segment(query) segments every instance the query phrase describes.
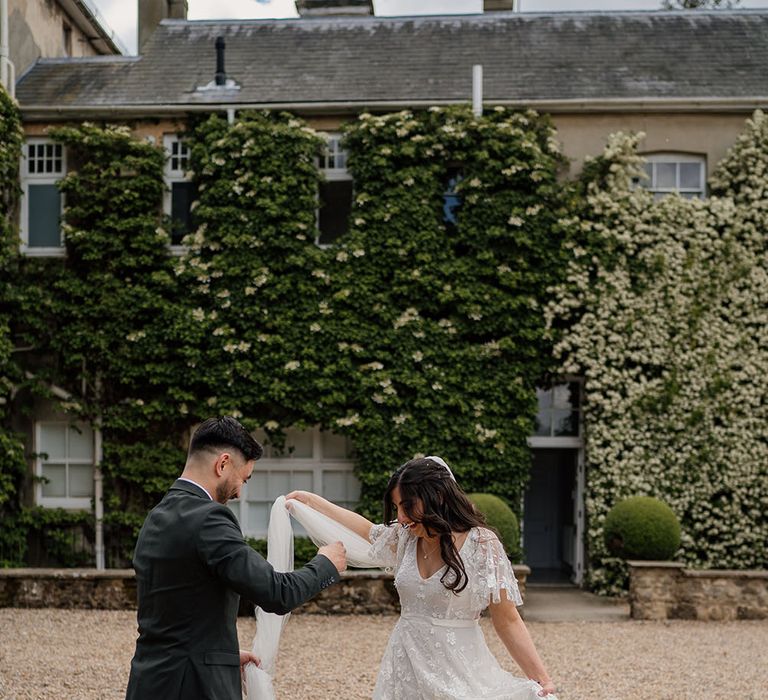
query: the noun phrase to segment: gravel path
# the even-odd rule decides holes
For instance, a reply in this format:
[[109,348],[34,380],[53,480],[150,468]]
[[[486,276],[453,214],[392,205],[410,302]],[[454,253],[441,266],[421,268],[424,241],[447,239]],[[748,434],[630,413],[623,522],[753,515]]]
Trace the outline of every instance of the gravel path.
[[[708,623],[684,622],[651,623],[630,621],[605,623],[528,623],[535,641],[560,689],[559,700],[755,700],[768,698],[768,622]],[[135,641],[135,613],[130,611],[32,610],[0,609],[0,698],[8,700],[122,700]],[[329,616],[298,615],[289,620],[282,642],[276,686],[280,700],[349,700],[370,698],[379,659],[396,618],[391,616]],[[505,655],[487,620],[481,621],[491,648],[507,669],[514,670],[516,665]],[[242,647],[249,649],[255,627],[253,620],[243,619],[238,623]]]

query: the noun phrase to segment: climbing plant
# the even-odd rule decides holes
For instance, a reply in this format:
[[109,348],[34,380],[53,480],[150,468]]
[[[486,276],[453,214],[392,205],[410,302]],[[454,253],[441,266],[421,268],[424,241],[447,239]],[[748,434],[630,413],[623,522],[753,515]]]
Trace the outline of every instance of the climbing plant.
[[[380,497],[389,472],[417,453],[443,452],[468,488],[483,488],[516,500],[528,472],[527,440],[535,413],[535,381],[552,366],[542,311],[546,291],[562,269],[557,211],[562,205],[556,174],[561,161],[551,127],[540,116],[498,110],[479,120],[463,109],[435,109],[422,113],[406,112],[378,117],[365,114],[347,128],[345,141],[356,192],[350,232],[326,250],[315,245],[318,137],[293,116],[243,113],[232,127],[217,115],[198,125],[192,136],[192,159],[200,193],[195,215],[199,226],[181,266],[191,293],[190,323],[197,320],[202,342],[191,349],[197,379],[204,382],[205,409],[235,413],[267,429],[275,440],[288,425],[317,425],[353,437],[366,512],[379,518]],[[444,221],[444,193],[451,173],[458,173],[460,206],[456,222]]]
[[602,525],[608,511],[618,500],[635,495],[656,496],[670,505],[682,523],[682,544],[677,557],[695,567],[732,568],[765,567],[768,560],[768,415],[764,397],[768,394],[766,309],[768,305],[768,262],[765,232],[768,228],[768,119],[758,111],[714,175],[709,199],[686,199],[676,195],[657,200],[637,184],[643,176],[642,160],[635,151],[640,136],[613,135],[603,156],[584,169],[582,204],[570,224],[568,275],[548,310],[551,325],[564,331],[556,349],[564,370],[585,376],[585,423],[587,427],[587,512],[591,586],[612,593],[626,586],[624,563],[611,558],[603,543]]
[[10,404],[14,386],[20,379],[21,371],[15,355],[11,326],[17,307],[17,290],[13,283],[18,265],[18,236],[11,222],[18,200],[18,167],[21,153],[22,135],[19,112],[16,105],[4,90],[0,87],[0,519],[4,524],[0,531],[0,566],[10,563],[18,563],[24,558],[25,542],[13,525],[18,517],[20,488],[26,469],[22,439],[11,428]]
[[330,251],[327,266],[315,273],[325,281],[328,291],[307,331],[319,339],[325,358],[319,363],[326,392],[317,398],[327,406],[329,426],[352,434],[359,453],[358,473],[364,486],[364,504],[369,513],[377,512],[385,481],[396,466],[415,455],[440,453],[453,466],[464,488],[504,495],[516,510],[531,465],[526,440],[531,433],[536,410],[535,385],[553,366],[542,311],[548,288],[556,282],[562,268],[561,230],[558,222],[565,199],[556,178],[561,160],[551,124],[537,114],[497,109],[478,119],[465,108],[432,108],[423,112],[402,112],[380,116],[365,114],[347,127],[345,140],[356,191],[350,232]]

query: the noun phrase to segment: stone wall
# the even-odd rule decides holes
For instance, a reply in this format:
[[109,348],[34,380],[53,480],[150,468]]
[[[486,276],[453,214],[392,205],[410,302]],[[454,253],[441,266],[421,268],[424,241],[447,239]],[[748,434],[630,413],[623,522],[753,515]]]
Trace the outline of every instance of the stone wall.
[[39,608],[44,607],[59,608],[112,609],[136,609],[136,584],[133,570],[115,570],[97,571],[93,569],[52,569],[30,568],[28,569],[0,569],[0,607]]
[[628,561],[630,576],[630,598],[631,616],[636,619],[652,620],[673,619],[715,620],[768,619],[768,571],[708,570],[686,569],[683,563],[644,561]]
[[[136,584],[134,571],[130,569],[98,571],[91,569],[0,569],[0,607],[37,608],[136,609]],[[399,603],[392,574],[378,570],[352,570],[343,573],[341,583],[326,589],[294,612],[316,614],[374,614],[399,612]],[[527,566],[515,565],[514,569],[523,597],[527,577],[531,571]],[[242,600],[239,613],[246,615],[253,614],[253,606]]]

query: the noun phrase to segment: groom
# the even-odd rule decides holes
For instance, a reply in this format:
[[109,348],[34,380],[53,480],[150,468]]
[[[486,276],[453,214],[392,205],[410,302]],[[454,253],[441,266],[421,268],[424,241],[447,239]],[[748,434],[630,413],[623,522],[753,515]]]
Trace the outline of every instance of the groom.
[[339,579],[339,574],[346,566],[345,552],[341,542],[319,548],[318,555],[301,570],[280,574],[245,542],[235,516],[225,505],[230,498],[238,498],[243,484],[250,478],[255,462],[262,454],[262,448],[234,417],[211,418],[202,423],[192,437],[184,471],[157,506],[149,513],[139,534],[134,559],[138,591],[138,637],[127,690],[126,700],[239,700],[241,696],[241,666],[255,658],[249,653],[239,651],[236,623],[240,594],[270,613],[285,614]]

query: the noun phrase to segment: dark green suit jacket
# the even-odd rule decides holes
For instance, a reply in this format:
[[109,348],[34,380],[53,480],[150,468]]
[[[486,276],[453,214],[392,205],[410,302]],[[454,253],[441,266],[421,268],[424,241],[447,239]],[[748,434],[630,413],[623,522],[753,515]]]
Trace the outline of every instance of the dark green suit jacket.
[[201,488],[179,479],[147,517],[138,538],[134,559],[138,591],[138,638],[126,695],[127,700],[238,700],[242,698],[236,621],[240,594],[270,613],[285,614],[339,579],[339,574],[328,558],[318,554],[305,568],[291,573],[279,573],[245,542],[238,523],[230,509],[211,500]]

